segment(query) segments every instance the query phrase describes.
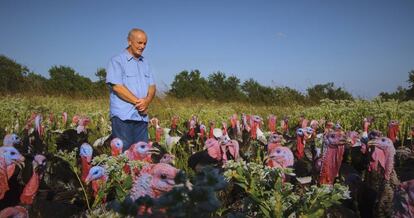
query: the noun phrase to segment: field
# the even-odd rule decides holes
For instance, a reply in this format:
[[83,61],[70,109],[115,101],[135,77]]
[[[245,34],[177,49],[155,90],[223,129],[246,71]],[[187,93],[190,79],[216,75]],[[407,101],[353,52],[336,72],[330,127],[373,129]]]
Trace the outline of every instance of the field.
[[[336,205],[341,205],[341,200],[349,198],[349,190],[341,182],[332,187],[316,186],[302,187],[283,181],[281,176],[284,171],[263,167],[265,153],[256,141],[252,141],[249,147],[258,146],[251,159],[240,162],[229,161],[224,167],[224,175],[213,170],[204,173],[204,177],[197,176],[187,165],[187,160],[192,152],[199,151],[202,147],[188,148],[188,144],[177,145],[169,149],[176,157],[176,167],[186,172],[181,179],[176,179],[176,183],[186,184],[187,179],[192,181],[193,187],[182,186],[175,189],[165,197],[162,203],[144,199],[139,205],[159,205],[160,211],[165,213],[165,207],[169,215],[177,217],[190,217],[196,214],[201,216],[266,217],[284,217],[288,216],[305,217],[319,217],[327,213],[327,208]],[[70,123],[74,115],[88,116],[91,121],[88,125],[88,141],[91,145],[98,139],[110,134],[109,99],[75,99],[68,97],[45,97],[1,96],[0,101],[0,138],[9,133],[15,133],[23,137],[28,120],[33,113],[42,114],[45,135],[42,139],[47,148],[43,152],[68,162],[71,170],[76,174],[77,180],[71,181],[65,189],[73,189],[80,202],[77,206],[85,211],[84,215],[91,217],[111,216],[117,217],[127,213],[101,207],[105,195],[114,191],[112,198],[122,203],[132,185],[132,176],[122,172],[122,167],[128,160],[110,157],[110,148],[101,146],[94,148],[94,165],[104,164],[108,167],[109,181],[96,198],[92,198],[92,190],[79,180],[80,168],[76,149],[72,151],[58,151],[55,143],[60,131],[75,128]],[[301,116],[311,120],[322,120],[336,122],[346,131],[362,129],[362,120],[366,117],[373,117],[372,129],[376,129],[386,133],[389,120],[398,120],[400,125],[399,138],[404,145],[414,124],[414,102],[381,101],[377,99],[370,101],[335,101],[323,100],[318,106],[294,106],[278,107],[258,106],[246,104],[182,100],[166,98],[154,100],[149,109],[150,116],[159,118],[161,127],[171,127],[171,117],[178,115],[181,123],[187,121],[194,115],[198,116],[198,121],[206,125],[211,121],[218,123],[229,122],[230,116],[235,113],[260,115],[265,121],[270,114],[276,115],[278,122],[286,116],[289,120],[291,136],[295,134],[295,128]],[[239,187],[240,199],[232,195],[235,186]],[[64,124],[62,120],[62,112],[68,113],[68,123]],[[142,167],[142,162],[134,162],[129,165]],[[268,132],[266,121],[261,130]],[[177,197],[177,193],[185,193],[187,197]],[[46,184],[51,177],[45,176]],[[194,195],[194,190],[198,190],[198,195]],[[180,125],[182,131],[188,130]],[[32,213],[36,211],[35,206]]]

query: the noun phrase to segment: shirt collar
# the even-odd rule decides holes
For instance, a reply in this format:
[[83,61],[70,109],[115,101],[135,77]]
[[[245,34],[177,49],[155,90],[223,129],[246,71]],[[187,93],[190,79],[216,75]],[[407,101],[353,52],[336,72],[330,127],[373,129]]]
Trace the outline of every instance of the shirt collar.
[[[134,58],[133,55],[130,54],[126,48],[124,52],[125,53],[127,61],[129,61],[133,59]],[[143,61],[143,58],[145,57],[141,56],[138,58],[138,61]]]

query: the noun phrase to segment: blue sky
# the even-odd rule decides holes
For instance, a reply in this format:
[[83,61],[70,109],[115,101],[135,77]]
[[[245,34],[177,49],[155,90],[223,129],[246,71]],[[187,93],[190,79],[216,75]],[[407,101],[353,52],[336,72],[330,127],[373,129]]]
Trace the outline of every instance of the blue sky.
[[191,0],[158,0],[132,1],[72,0],[29,1],[4,0],[0,1],[0,53],[12,58],[34,71],[47,77],[49,68],[54,65],[66,65],[72,67],[79,73],[96,80],[94,74],[99,67],[105,67],[112,56],[120,52],[127,45],[126,38],[127,32],[134,27],[139,27],[145,30],[150,38],[144,55],[150,60],[154,69],[158,86],[163,89],[172,82],[175,75],[183,70],[199,69],[205,77],[214,72],[219,71],[236,76],[243,81],[252,78],[267,86],[287,86],[303,91],[312,85],[331,82],[348,90],[355,96],[370,98],[382,91],[394,91],[399,86],[407,87],[408,72],[414,69],[414,1],[408,0],[382,1],[378,0],[366,1],[355,0],[339,1],[287,1],[265,0],[250,1],[214,0],[203,1]]

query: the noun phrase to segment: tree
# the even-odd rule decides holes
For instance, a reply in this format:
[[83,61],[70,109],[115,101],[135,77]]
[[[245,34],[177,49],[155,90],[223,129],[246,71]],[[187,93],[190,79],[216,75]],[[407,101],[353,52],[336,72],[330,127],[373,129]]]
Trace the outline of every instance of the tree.
[[51,90],[50,90],[47,84],[48,84],[48,79],[47,79],[44,77],[33,72],[30,72],[25,78],[27,86],[26,87],[24,91],[28,91],[34,93],[47,93],[49,94],[53,91]]
[[105,69],[103,68],[98,68],[96,73],[95,74],[96,77],[98,77],[98,81],[94,82],[94,86],[96,90],[97,93],[104,92],[104,93],[108,93],[108,88],[106,84],[106,77],[107,73]]
[[392,93],[382,92],[379,95],[382,99],[387,100],[393,99],[396,100],[403,101],[407,99],[407,94],[408,90],[403,88],[403,87],[400,86],[396,89],[398,90]]
[[28,68],[19,64],[7,57],[3,55],[0,55],[0,92],[18,92],[23,90],[25,86],[24,82],[26,82],[24,78],[27,74],[29,70],[28,69]]
[[411,70],[409,73],[409,79],[407,81],[409,84],[409,88],[406,93],[406,98],[409,100],[414,100],[414,70]]
[[247,99],[247,97],[242,91],[240,83],[240,79],[235,76],[229,76],[225,82],[225,86],[224,90],[226,90],[228,98],[228,99],[232,99],[238,101],[243,101]]
[[189,73],[188,71],[183,71],[176,75],[174,80],[171,85],[171,88],[168,94],[169,94],[178,98],[185,98],[192,97],[196,98],[207,99],[211,98],[211,90],[209,87],[206,79],[202,77],[200,71],[194,70]]
[[106,77],[107,73],[105,68],[98,68],[96,73],[95,74],[96,77],[98,77],[98,82],[102,82],[105,83],[106,79]]
[[308,99],[310,103],[319,103],[319,101],[323,99],[338,100],[352,100],[353,98],[351,94],[341,88],[335,88],[334,83],[330,82],[331,83],[322,84],[318,84],[314,86],[307,89],[308,95]]
[[96,95],[93,89],[92,81],[88,78],[82,76],[75,72],[72,68],[65,66],[54,66],[49,70],[50,78],[49,83],[51,88],[57,92],[61,94],[74,95],[82,95],[91,96]]
[[232,101],[236,101],[245,100],[246,96],[242,93],[240,83],[240,79],[234,76],[231,76],[227,78],[225,74],[221,72],[217,72],[210,75],[209,74],[208,80],[208,84],[210,89],[215,100],[227,102]]
[[273,103],[277,105],[281,105],[304,104],[305,102],[305,96],[298,91],[294,89],[287,87],[275,87],[274,90],[276,97],[275,101]]
[[247,96],[250,103],[271,105],[274,101],[275,101],[276,97],[275,93],[272,88],[263,86],[258,83],[258,82],[251,78],[243,83],[242,87],[241,87],[243,91],[246,95]]

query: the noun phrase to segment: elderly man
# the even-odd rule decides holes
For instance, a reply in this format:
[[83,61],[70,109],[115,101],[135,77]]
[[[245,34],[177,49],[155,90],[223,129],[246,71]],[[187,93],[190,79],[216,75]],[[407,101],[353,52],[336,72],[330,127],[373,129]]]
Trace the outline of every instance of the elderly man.
[[110,61],[106,70],[107,72],[106,82],[110,87],[110,113],[112,124],[112,136],[120,138],[124,143],[123,151],[127,150],[131,144],[141,141],[148,142],[148,131],[147,127],[148,123],[148,107],[154,97],[156,90],[153,77],[152,72],[147,60],[142,55],[147,43],[147,35],[142,29],[132,29],[128,35],[128,47],[121,53],[113,57]]

